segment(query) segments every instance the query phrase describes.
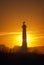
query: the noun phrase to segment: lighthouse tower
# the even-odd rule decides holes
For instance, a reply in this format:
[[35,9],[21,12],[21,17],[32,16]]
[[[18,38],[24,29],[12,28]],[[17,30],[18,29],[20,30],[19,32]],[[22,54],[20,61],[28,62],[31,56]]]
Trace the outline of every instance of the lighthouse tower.
[[22,30],[23,28],[22,35],[22,48],[24,53],[27,52],[27,44],[26,33],[26,25],[24,21],[23,23]]

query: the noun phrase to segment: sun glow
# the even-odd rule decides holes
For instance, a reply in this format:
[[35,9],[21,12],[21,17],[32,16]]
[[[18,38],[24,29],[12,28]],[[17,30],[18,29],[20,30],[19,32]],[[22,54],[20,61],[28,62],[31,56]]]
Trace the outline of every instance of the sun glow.
[[31,34],[27,34],[27,47],[33,47],[32,42],[34,42],[35,39],[34,38]]
[[22,46],[22,35],[20,34],[19,34],[15,36],[14,34],[13,38],[13,42],[15,45],[16,46]]
[[18,44],[18,46],[22,46],[22,35],[18,35],[16,38],[16,40]]
[[[23,34],[18,34],[20,35],[16,35],[16,38],[14,35],[13,39],[13,43],[17,46],[22,46],[22,40],[23,42],[22,35]],[[27,35],[27,47],[29,47],[33,45],[31,44],[34,40],[34,37],[32,35],[28,34]],[[15,43],[16,40],[16,45]]]
[[[4,34],[6,33],[0,34],[0,39],[1,39],[0,43],[5,45],[11,48],[13,48],[15,46],[22,46],[22,40],[23,42],[22,37],[22,33],[20,32],[13,32],[15,33],[11,32],[12,33],[8,33]],[[30,34],[27,33],[27,47],[31,47],[40,46],[41,44],[40,43],[44,43],[43,38],[44,40],[44,36],[42,35],[36,34],[32,34],[28,33]],[[41,41],[40,42],[40,40],[41,40]],[[43,45],[44,45],[44,44],[43,44]]]
[[32,41],[32,38],[28,33],[27,38],[27,43]]

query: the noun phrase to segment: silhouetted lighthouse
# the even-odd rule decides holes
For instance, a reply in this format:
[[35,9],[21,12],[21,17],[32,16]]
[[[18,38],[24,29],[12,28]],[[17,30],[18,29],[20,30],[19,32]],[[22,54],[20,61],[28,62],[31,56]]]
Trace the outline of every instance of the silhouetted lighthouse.
[[23,52],[27,52],[27,44],[26,33],[26,25],[24,21],[23,23],[23,27],[22,25],[23,30],[22,33],[22,37],[23,41],[22,42],[22,46]]

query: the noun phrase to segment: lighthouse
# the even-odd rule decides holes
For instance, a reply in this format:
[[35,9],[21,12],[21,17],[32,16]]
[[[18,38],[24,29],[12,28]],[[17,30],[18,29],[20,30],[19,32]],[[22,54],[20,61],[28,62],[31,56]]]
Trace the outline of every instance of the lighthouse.
[[27,44],[26,33],[26,26],[25,22],[23,22],[22,29],[22,48],[24,53],[27,52]]

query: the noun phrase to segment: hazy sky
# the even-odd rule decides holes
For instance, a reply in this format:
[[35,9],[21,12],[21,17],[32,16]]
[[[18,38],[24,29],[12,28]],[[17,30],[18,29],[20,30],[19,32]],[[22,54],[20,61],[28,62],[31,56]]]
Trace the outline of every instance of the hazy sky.
[[25,21],[26,21],[27,28],[27,32],[28,31],[31,33],[40,34],[44,35],[44,0],[0,0],[0,33],[3,32],[22,32],[22,22]]
[[[43,28],[44,30],[44,0],[0,0],[0,31],[3,32],[12,32],[21,31],[22,27],[21,29],[22,23],[24,21],[26,21],[27,26],[27,30],[30,31],[35,31],[37,33],[44,33]],[[17,28],[17,29],[16,30],[16,28]]]

